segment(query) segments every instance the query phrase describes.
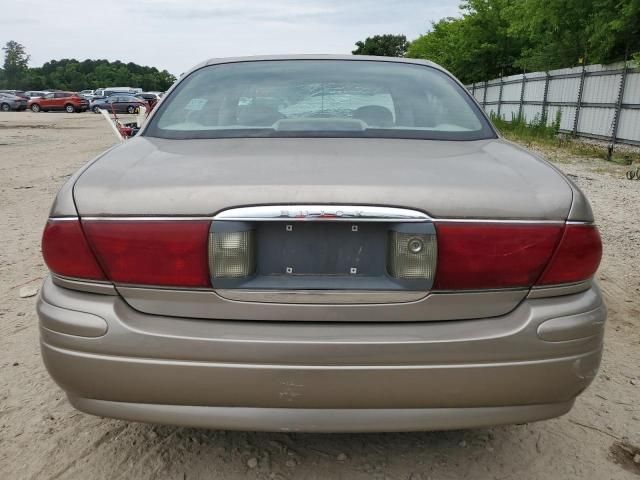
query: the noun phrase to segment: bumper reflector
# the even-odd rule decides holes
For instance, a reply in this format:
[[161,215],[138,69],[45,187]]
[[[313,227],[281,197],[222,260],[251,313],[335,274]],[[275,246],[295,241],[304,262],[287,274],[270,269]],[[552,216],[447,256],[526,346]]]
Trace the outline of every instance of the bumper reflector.
[[437,256],[437,244],[435,235],[427,234],[420,234],[396,232],[391,231],[389,235],[388,266],[389,275],[399,279],[416,280],[432,280],[434,276]]
[[215,278],[240,278],[252,275],[255,271],[255,233],[252,229],[247,231],[223,232],[211,232],[209,239],[209,266],[211,274]]

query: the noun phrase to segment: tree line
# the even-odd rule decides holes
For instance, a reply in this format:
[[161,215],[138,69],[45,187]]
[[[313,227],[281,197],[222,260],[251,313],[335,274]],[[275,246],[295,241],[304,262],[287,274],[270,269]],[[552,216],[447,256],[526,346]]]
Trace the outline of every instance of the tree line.
[[357,43],[353,54],[399,56],[431,60],[443,66],[466,83],[530,71],[543,71],[586,64],[610,63],[627,59],[640,60],[640,0],[463,0],[460,5],[461,16],[444,18],[433,22],[426,33],[411,42],[403,35],[377,35]]
[[15,41],[10,41],[3,47],[4,55],[4,61],[3,66],[0,70],[0,88],[7,88],[25,90],[51,90],[56,89],[74,91],[112,86],[125,86],[138,87],[148,91],[165,91],[175,82],[176,77],[166,70],[161,71],[154,67],[142,66],[132,62],[110,61],[102,59],[94,60],[89,59],[80,61],[75,59],[52,60],[45,63],[40,67],[29,67],[29,57],[24,46]]

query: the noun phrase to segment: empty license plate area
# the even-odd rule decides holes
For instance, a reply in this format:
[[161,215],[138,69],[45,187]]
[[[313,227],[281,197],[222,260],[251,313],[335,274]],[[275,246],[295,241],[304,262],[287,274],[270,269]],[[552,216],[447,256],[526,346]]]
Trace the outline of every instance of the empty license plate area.
[[388,224],[338,222],[270,222],[258,224],[256,231],[257,263],[257,275],[278,276],[379,276],[386,274],[386,257],[385,253],[388,228]]

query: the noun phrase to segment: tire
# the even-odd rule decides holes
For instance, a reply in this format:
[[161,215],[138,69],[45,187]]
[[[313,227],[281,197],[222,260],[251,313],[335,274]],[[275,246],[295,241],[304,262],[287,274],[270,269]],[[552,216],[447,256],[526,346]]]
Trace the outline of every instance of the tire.
[[94,106],[92,110],[95,114],[99,114],[100,112],[100,108],[98,106]]
[[41,111],[41,106],[40,108],[39,104],[33,103],[30,108],[32,112],[37,113]]
[[127,108],[127,113],[132,114],[134,114],[136,112],[136,108],[134,106],[130,105]]
[[67,113],[75,113],[76,111],[75,107],[71,104],[66,104],[64,108]]
[[0,110],[4,112],[9,112],[11,109],[10,105],[6,103],[2,103],[0,106]]

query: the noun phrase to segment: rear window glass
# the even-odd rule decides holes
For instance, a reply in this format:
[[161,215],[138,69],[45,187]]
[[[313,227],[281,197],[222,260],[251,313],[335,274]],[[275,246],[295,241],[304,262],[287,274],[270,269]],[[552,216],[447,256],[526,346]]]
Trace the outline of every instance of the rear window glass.
[[248,137],[360,137],[471,140],[495,137],[494,132],[466,91],[443,72],[432,67],[396,62],[333,60],[275,60],[243,62],[208,66],[194,72],[184,79],[164,101],[146,130],[145,135],[174,139]]

